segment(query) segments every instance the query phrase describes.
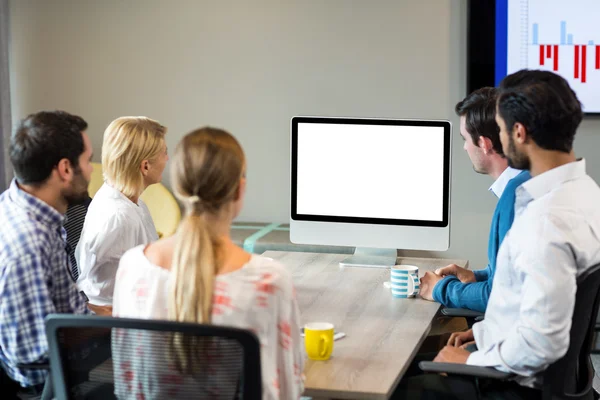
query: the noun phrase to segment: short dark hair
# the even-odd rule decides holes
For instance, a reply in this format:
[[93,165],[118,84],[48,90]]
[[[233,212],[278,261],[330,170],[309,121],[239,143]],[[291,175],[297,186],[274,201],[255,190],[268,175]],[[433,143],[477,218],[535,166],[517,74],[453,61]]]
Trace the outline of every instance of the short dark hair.
[[495,117],[496,111],[497,89],[492,87],[484,87],[472,92],[455,106],[455,111],[457,115],[465,117],[466,129],[476,146],[481,136],[485,137],[491,140],[494,151],[499,155],[504,156],[499,134],[500,130],[496,122]]
[[89,126],[82,118],[63,111],[43,111],[28,116],[20,122],[10,141],[10,158],[18,182],[22,184],[37,185],[44,183],[50,176],[54,167],[63,159],[68,159],[74,169],[79,167],[79,157],[84,151],[84,145],[82,133]]
[[510,131],[516,122],[520,123],[526,128],[527,133],[538,146],[544,149],[565,152],[571,152],[576,131],[583,118],[581,103],[565,79],[559,75],[549,71],[535,70],[521,70],[504,78],[500,84],[497,104],[500,117],[505,121],[508,130]]

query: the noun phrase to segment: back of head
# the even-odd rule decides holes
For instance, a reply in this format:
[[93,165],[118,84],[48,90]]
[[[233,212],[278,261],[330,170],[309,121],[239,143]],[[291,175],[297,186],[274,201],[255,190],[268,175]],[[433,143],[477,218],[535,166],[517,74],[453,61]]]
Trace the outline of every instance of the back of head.
[[140,195],[144,188],[143,175],[140,168],[143,161],[155,159],[163,150],[165,143],[164,137],[167,129],[156,121],[146,117],[122,117],[113,121],[106,129],[104,133],[102,149],[102,166],[105,179],[116,189],[128,197],[135,197]]
[[216,219],[224,210],[225,206],[236,200],[239,193],[241,179],[244,173],[245,161],[243,150],[235,138],[225,131],[209,127],[205,127],[192,132],[185,136],[177,146],[172,163],[172,184],[175,195],[181,200],[185,207],[185,216],[178,230],[175,254],[171,269],[176,274],[174,296],[170,309],[174,312],[173,318],[179,321],[210,323],[213,279],[218,269],[216,258],[218,240],[212,233],[205,218],[209,214]]
[[497,104],[499,116],[503,119],[509,132],[516,122],[522,124],[525,128],[528,136],[542,149],[565,152],[569,153],[572,149],[573,142],[576,131],[583,118],[581,103],[565,79],[559,75],[549,71],[535,70],[522,70],[508,76],[501,81],[499,88],[499,95]]
[[79,167],[79,157],[84,151],[84,144],[82,132],[86,130],[88,125],[82,118],[62,111],[43,111],[28,116],[20,122],[14,134],[11,138],[9,151],[16,178],[20,184],[39,186],[45,183],[60,160],[67,159],[75,170]]
[[500,155],[503,155],[502,145],[500,139],[500,129],[495,120],[496,108],[496,103],[498,92],[496,88],[489,87],[485,87],[474,91],[467,96],[455,106],[455,111],[458,116],[465,117],[465,126],[473,141],[476,146],[481,136],[488,138],[492,143],[494,152]]
[[242,148],[236,139],[226,131],[210,127],[205,127],[187,134],[177,146],[172,164],[172,183],[175,194],[184,204],[188,213],[216,213],[226,204],[234,200],[245,165],[245,158]]
[[[171,266],[172,284],[169,300],[169,318],[180,322],[211,323],[211,318],[214,280],[221,262],[219,238],[214,234],[205,217],[209,214],[213,220],[223,216],[230,204],[238,199],[240,194],[240,184],[245,168],[245,158],[242,148],[234,137],[225,131],[205,126],[186,135],[177,146],[171,165],[172,177],[171,181],[175,195],[181,200],[185,207],[185,215],[178,230],[173,258]],[[185,338],[174,336],[172,347],[178,369],[185,371],[193,370],[200,361],[195,359],[193,354],[189,354],[190,343],[185,342]]]

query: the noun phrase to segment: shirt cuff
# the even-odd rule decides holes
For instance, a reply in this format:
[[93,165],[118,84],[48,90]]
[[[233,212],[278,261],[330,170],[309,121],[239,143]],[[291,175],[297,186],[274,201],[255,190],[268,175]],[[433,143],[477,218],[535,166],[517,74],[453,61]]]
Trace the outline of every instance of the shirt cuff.
[[434,287],[432,294],[434,301],[438,302],[446,306],[445,296],[447,287],[450,282],[454,280],[458,280],[459,279],[452,275],[448,275],[439,281],[437,283]]
[[470,354],[468,358],[466,363],[467,365],[480,366],[489,366],[494,364],[490,364],[489,355],[484,352],[480,350],[479,350]]
[[480,270],[475,270],[473,271],[476,281],[479,282],[487,280],[489,276],[489,273],[487,269],[488,268]]

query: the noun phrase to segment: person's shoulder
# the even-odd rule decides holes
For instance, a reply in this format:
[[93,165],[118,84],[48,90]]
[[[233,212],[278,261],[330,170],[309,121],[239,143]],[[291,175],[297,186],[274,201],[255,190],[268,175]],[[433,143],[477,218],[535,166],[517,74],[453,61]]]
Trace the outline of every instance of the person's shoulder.
[[120,260],[120,264],[128,265],[132,263],[138,262],[145,259],[143,252],[145,245],[139,245],[128,250],[123,253]]
[[500,210],[508,208],[513,208],[514,206],[517,195],[517,190],[520,186],[531,178],[531,177],[528,171],[522,171],[517,175],[509,180],[501,196],[498,201],[497,206]]
[[143,211],[149,215],[150,213],[149,209],[146,203],[140,198],[138,200],[138,205]]
[[35,219],[24,211],[18,211],[9,218],[6,218],[0,222],[0,258],[9,257],[16,259],[29,255],[43,257],[49,257],[51,237],[55,233],[49,229],[46,225]]
[[513,178],[509,180],[503,193],[502,197],[506,196],[509,197],[514,197],[517,189],[520,186],[531,178],[530,172],[523,170]]
[[148,260],[144,253],[145,245],[139,245],[128,250],[121,256],[116,276],[117,280],[117,287],[119,281],[123,281],[126,275],[130,278],[134,277],[151,276],[157,276],[157,273],[168,271],[154,265]]
[[260,255],[252,254],[248,264],[249,267],[264,270],[272,270],[275,272],[287,273],[286,267],[280,262],[269,257],[264,256]]
[[95,210],[90,209],[86,216],[86,222],[90,222],[85,228],[91,229],[97,233],[118,233],[122,230],[130,230],[135,228],[140,223],[133,212],[123,205],[115,204],[111,207],[107,207],[103,209],[99,208]]
[[259,279],[267,281],[271,284],[278,287],[287,293],[291,294],[293,290],[292,276],[288,268],[287,268],[280,262],[271,258],[260,255],[252,255],[251,259],[246,267],[248,271],[252,271],[252,273],[259,275]]

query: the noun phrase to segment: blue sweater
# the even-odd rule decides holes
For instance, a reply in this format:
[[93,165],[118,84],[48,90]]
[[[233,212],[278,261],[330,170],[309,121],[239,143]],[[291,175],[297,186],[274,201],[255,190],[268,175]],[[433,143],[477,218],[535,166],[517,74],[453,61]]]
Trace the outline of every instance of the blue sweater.
[[497,204],[492,220],[489,237],[488,250],[488,265],[486,269],[474,271],[477,282],[464,284],[454,276],[448,276],[439,281],[434,288],[433,293],[434,300],[447,307],[454,308],[466,308],[477,311],[485,312],[492,288],[492,284],[496,266],[497,253],[504,238],[513,223],[514,217],[515,190],[531,177],[528,171],[523,171],[508,182]]

